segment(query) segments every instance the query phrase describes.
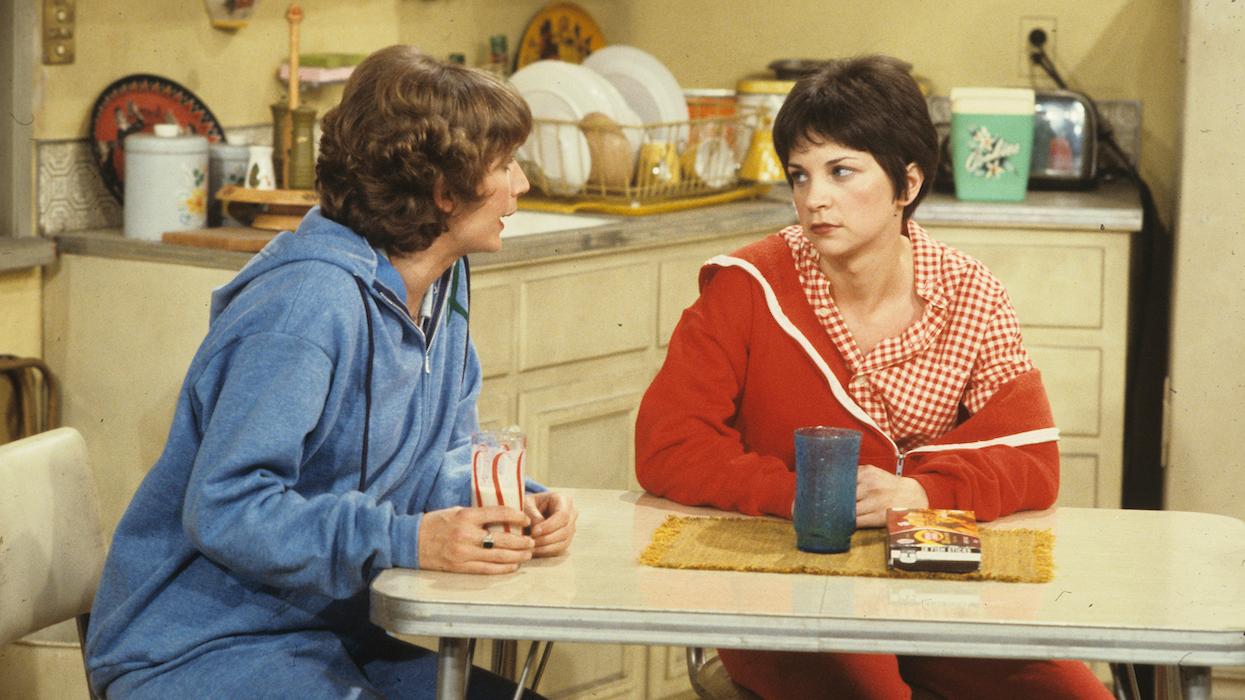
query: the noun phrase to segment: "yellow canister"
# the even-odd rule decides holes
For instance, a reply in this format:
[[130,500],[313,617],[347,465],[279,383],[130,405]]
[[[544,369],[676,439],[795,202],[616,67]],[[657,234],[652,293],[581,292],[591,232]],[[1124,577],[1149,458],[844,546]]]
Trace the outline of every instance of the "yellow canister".
[[791,80],[753,79],[743,79],[738,82],[736,88],[737,102],[741,111],[751,110],[756,112],[755,122],[756,126],[750,138],[740,144],[747,147],[740,155],[741,162],[740,179],[761,183],[774,183],[786,181],[780,162],[774,149],[771,131],[773,121],[795,82]]
[[738,81],[736,88],[736,97],[738,106],[755,109],[764,108],[771,120],[776,116],[784,101],[796,81],[792,80],[760,79],[747,78]]

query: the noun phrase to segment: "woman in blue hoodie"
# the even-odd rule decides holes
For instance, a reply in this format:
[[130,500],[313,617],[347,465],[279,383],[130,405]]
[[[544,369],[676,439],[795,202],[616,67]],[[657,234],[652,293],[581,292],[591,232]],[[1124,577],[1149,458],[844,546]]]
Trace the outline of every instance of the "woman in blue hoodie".
[[[368,584],[382,568],[403,567],[490,574],[511,572],[533,556],[556,556],[566,551],[574,534],[576,512],[569,498],[536,487],[528,513],[501,507],[469,508],[469,455],[482,369],[468,335],[469,300],[466,255],[500,249],[503,220],[529,185],[513,156],[532,128],[529,108],[508,84],[480,71],[437,62],[409,47],[395,46],[376,52],[355,69],[339,105],[324,116],[317,172],[319,201],[294,232],[281,233],[212,297],[210,328],[185,377],[164,452],[140,486],[117,528],[94,606],[87,648],[92,688],[111,698],[230,697],[431,697],[435,683],[435,653],[395,642],[368,621]],[[477,669],[470,684],[472,697],[491,697],[502,681]],[[530,527],[530,534],[486,534],[488,522]]]

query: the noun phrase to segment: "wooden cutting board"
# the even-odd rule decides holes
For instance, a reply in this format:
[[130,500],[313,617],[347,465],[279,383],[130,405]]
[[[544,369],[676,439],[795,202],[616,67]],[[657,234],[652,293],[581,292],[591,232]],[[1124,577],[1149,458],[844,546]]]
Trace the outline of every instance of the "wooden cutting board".
[[162,233],[162,242],[169,244],[191,246],[243,252],[258,252],[278,233],[276,231],[245,227],[216,227],[210,228],[168,232]]

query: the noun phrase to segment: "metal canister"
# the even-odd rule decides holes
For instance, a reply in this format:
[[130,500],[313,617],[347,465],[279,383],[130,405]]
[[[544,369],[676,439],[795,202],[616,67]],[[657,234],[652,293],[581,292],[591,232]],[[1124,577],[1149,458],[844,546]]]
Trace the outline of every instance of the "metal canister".
[[209,193],[208,226],[239,226],[240,222],[222,214],[220,204],[215,198],[220,188],[226,185],[245,186],[245,182],[250,153],[248,145],[216,143],[209,146]]
[[292,138],[292,121],[287,101],[279,101],[271,105],[271,110],[273,117],[273,138],[272,145],[273,151],[272,158],[275,177],[275,187],[282,188],[287,186],[285,175],[288,171],[288,159]]
[[292,125],[288,156],[288,177],[284,186],[289,189],[312,189],[315,185],[315,156],[314,131],[316,112],[313,108],[302,105],[290,112]]
[[753,133],[750,139],[737,139],[736,144],[737,154],[741,162],[746,166],[741,168],[741,178],[762,182],[778,182],[784,180],[773,145],[772,138],[768,132],[784,101],[796,81],[792,80],[757,79],[743,79],[736,84],[737,101],[740,111],[752,111],[756,113],[755,122],[758,130],[763,130],[767,133]]
[[689,117],[692,123],[691,143],[697,143],[703,138],[721,137],[733,146],[735,142],[735,119],[737,112],[736,91],[729,89],[712,89],[698,88],[684,90],[684,96],[688,106]]
[[206,224],[209,151],[207,138],[200,135],[182,135],[177,124],[159,124],[152,134],[138,133],[129,135],[124,141],[125,159],[125,203],[123,211],[124,234],[128,237],[160,241],[163,232],[201,228]]

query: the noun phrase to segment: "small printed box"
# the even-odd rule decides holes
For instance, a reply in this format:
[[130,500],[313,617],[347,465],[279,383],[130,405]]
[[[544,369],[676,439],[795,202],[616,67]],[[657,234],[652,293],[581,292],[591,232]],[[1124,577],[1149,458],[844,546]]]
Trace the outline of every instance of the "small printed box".
[[974,511],[938,509],[889,509],[887,515],[888,541],[888,566],[893,569],[908,571],[924,571],[962,573],[978,571],[981,561],[981,542]]

